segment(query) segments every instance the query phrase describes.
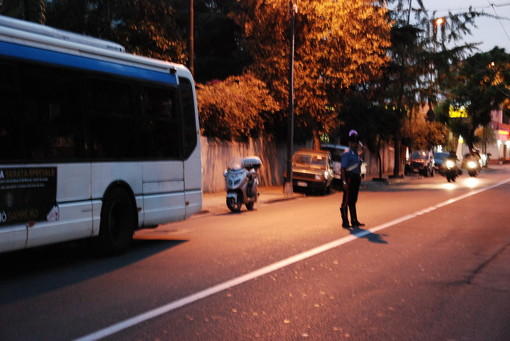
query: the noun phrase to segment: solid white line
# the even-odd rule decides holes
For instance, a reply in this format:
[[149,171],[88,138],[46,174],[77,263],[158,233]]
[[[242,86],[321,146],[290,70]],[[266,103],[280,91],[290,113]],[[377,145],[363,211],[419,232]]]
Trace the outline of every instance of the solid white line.
[[146,321],[220,292],[244,283],[256,278],[267,274],[314,256],[355,240],[372,233],[401,223],[427,213],[477,194],[484,191],[497,187],[510,181],[510,178],[496,184],[478,189],[448,200],[427,208],[380,225],[368,230],[363,230],[359,232],[333,241],[264,267],[249,273],[177,300],[120,322],[77,339],[75,341],[94,341],[114,334],[118,332]]

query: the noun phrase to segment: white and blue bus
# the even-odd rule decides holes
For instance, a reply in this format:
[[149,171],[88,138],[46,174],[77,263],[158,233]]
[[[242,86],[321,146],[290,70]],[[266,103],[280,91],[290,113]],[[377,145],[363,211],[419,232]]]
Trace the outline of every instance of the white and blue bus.
[[202,209],[202,184],[199,130],[195,89],[191,73],[184,66],[126,53],[121,45],[28,22],[0,16],[0,253],[66,241],[91,238],[98,249],[106,253],[116,253],[128,248],[135,230],[184,219]]

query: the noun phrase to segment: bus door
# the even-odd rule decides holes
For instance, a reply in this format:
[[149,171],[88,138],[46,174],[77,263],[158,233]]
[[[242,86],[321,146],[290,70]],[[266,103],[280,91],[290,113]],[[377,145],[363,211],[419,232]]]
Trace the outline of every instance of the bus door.
[[183,118],[184,168],[185,199],[186,211],[186,218],[200,211],[202,207],[202,176],[201,153],[199,135],[198,117],[196,104],[194,87],[190,79],[183,77],[179,77],[179,89],[181,101]]
[[172,221],[185,219],[184,182],[184,173],[181,149],[182,127],[177,99],[176,86],[144,85],[139,88],[140,96],[142,137],[144,161],[143,168],[144,226],[153,226],[162,221]]

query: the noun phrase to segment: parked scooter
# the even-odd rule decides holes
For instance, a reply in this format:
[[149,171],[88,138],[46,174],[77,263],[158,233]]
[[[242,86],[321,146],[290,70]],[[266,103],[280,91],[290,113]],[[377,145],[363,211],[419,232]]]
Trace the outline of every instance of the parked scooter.
[[259,182],[258,177],[258,170],[262,164],[260,158],[256,156],[249,156],[251,157],[237,158],[230,161],[227,169],[224,173],[226,181],[226,189],[227,193],[226,200],[227,207],[233,212],[239,212],[243,204],[245,205],[248,210],[253,210],[254,205],[258,198],[258,186]]

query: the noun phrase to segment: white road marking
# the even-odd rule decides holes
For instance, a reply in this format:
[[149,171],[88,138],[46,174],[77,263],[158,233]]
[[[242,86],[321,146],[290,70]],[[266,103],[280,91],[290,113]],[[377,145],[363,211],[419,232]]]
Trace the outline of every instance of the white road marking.
[[246,274],[188,296],[169,303],[102,329],[77,339],[75,341],[89,341],[98,340],[139,324],[205,298],[272,272],[317,255],[377,231],[393,226],[451,204],[482,192],[510,182],[510,178],[493,185],[481,188],[456,197],[427,208],[380,225],[368,230],[363,230],[359,232],[333,241],[288,258]]

